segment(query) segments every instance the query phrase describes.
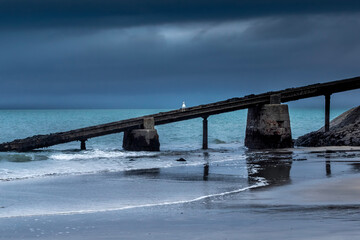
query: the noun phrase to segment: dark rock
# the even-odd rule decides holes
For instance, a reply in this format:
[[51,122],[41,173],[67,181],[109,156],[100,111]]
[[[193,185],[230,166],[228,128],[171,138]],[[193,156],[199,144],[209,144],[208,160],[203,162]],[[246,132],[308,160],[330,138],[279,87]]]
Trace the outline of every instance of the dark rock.
[[339,116],[330,122],[330,128],[328,132],[326,132],[324,127],[316,131],[307,134],[300,137],[295,141],[295,145],[300,146],[310,147],[325,146],[360,146],[360,105],[358,107],[351,109],[344,113]]
[[182,158],[180,158],[175,161],[182,162],[186,162],[186,159]]

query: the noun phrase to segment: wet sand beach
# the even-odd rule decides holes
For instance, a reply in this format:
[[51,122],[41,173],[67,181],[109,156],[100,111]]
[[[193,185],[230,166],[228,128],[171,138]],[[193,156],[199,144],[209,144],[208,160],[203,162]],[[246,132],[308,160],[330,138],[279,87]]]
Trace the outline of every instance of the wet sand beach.
[[2,182],[0,186],[1,195],[0,200],[0,239],[265,239],[356,239],[359,233],[360,211],[360,174],[360,152],[358,148],[340,148],[289,149],[275,152],[260,151],[246,152],[246,159],[236,159],[236,152],[233,153],[233,160],[211,163],[213,153],[207,153],[208,164],[190,165],[191,159],[180,166],[119,172],[105,172],[96,174],[49,177],[16,181]]

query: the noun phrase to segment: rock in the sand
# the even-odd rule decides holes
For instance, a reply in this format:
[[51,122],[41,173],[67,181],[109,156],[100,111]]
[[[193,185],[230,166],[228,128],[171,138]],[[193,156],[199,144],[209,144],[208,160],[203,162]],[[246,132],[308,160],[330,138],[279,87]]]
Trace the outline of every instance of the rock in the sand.
[[186,159],[182,158],[180,158],[175,161],[183,162],[186,162]]
[[300,137],[295,141],[295,145],[300,146],[312,147],[323,146],[360,146],[360,105],[342,114],[330,122],[330,128],[328,132],[324,132],[324,127],[318,130],[319,131],[312,132]]

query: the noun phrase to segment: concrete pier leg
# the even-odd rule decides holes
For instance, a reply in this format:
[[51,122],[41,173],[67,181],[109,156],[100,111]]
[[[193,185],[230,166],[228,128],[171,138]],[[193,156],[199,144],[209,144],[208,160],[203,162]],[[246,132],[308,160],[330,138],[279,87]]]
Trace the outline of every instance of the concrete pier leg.
[[330,127],[330,94],[326,94],[328,95],[325,95],[325,132],[328,132]]
[[203,117],[203,140],[202,149],[208,149],[208,122],[207,117]]
[[251,149],[281,148],[293,147],[288,106],[285,104],[266,104],[257,107],[249,108],[248,111],[246,133],[245,142],[245,146]]
[[82,150],[86,150],[86,140],[81,140],[80,149]]
[[126,150],[131,151],[160,151],[160,146],[159,137],[157,133],[157,131],[154,127],[154,118],[145,118],[143,124],[142,129],[135,129],[127,131],[124,132],[123,144],[123,148]]

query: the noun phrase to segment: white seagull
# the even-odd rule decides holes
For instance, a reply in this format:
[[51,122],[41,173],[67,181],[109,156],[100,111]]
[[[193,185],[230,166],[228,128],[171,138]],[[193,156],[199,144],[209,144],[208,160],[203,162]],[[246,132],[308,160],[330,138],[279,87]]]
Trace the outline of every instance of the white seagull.
[[183,101],[181,109],[184,111],[186,107],[185,102],[186,101]]

